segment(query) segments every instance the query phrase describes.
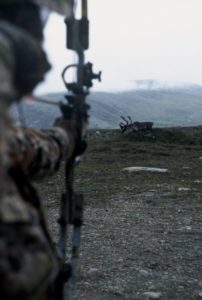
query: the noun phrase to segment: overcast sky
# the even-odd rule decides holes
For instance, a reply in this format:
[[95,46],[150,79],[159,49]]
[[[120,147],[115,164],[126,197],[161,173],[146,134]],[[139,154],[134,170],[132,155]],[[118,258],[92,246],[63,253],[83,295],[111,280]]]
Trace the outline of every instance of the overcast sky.
[[[91,23],[90,48],[86,53],[87,59],[94,63],[94,70],[103,70],[103,80],[101,84],[95,84],[94,90],[105,90],[107,91],[132,88],[137,80],[153,79],[170,84],[184,82],[202,84],[202,0],[89,0],[90,20]],[[52,13],[45,30],[45,48],[49,54],[49,58],[53,65],[53,69],[48,76],[45,84],[41,85],[38,90],[40,93],[55,92],[64,90],[62,82],[59,77],[63,67],[72,62],[71,52],[65,49],[65,29],[62,17]]]

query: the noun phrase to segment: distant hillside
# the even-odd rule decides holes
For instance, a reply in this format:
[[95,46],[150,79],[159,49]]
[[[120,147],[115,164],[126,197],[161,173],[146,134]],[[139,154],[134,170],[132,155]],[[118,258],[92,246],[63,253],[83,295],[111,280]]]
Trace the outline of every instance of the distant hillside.
[[[198,125],[202,124],[202,87],[198,86],[193,86],[193,87],[151,90],[141,90],[127,91],[118,93],[96,92],[92,93],[88,98],[91,108],[90,127],[108,129],[117,128],[120,121],[120,116],[123,115],[125,116],[130,115],[134,121],[153,121],[156,127],[189,126]],[[55,106],[38,103],[24,104],[24,112],[27,125],[30,125],[36,127],[46,127],[51,125],[55,117],[60,115],[59,109]],[[44,98],[54,101],[60,101],[64,98],[62,93],[60,94],[50,94],[44,95]],[[14,114],[17,115],[16,109],[13,107]]]

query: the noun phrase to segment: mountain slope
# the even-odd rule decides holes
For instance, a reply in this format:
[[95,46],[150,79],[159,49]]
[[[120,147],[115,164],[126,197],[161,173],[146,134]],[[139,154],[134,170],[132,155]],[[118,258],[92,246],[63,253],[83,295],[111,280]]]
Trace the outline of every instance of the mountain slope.
[[[202,88],[196,87],[191,88],[166,89],[150,90],[142,90],[128,91],[117,93],[95,92],[88,97],[88,101],[91,106],[90,119],[90,128],[117,128],[120,121],[120,115],[126,116],[130,115],[134,121],[153,121],[157,127],[188,126],[198,125],[202,123]],[[36,127],[45,127],[50,126],[55,118],[60,115],[59,109],[55,106],[47,105],[39,103],[33,103],[32,105],[28,104],[24,104],[24,113],[26,116],[27,124]],[[64,98],[62,93],[60,94],[48,94],[43,97],[52,101],[60,101]],[[17,115],[15,107],[13,108],[14,114]]]

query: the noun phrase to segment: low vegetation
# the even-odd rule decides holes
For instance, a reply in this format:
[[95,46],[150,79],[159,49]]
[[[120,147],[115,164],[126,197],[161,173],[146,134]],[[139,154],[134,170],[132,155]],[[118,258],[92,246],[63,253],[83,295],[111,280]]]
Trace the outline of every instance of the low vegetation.
[[[124,135],[118,130],[108,130],[90,131],[88,136],[89,144],[88,150],[77,170],[76,188],[84,193],[86,201],[85,216],[85,223],[83,231],[80,268],[78,274],[77,292],[81,299],[110,300],[158,299],[171,300],[200,299],[202,292],[202,266],[201,262],[202,254],[201,242],[202,222],[201,214],[202,208],[202,127],[195,127],[191,128],[183,128],[153,129],[154,139],[133,134]],[[44,196],[53,235],[57,240],[57,224],[52,221],[57,218],[60,196],[64,180],[63,167],[60,172],[38,186]],[[164,174],[160,173],[142,172],[131,173],[123,171],[124,167],[139,166],[167,168],[169,172]],[[153,295],[158,298],[148,298]]]

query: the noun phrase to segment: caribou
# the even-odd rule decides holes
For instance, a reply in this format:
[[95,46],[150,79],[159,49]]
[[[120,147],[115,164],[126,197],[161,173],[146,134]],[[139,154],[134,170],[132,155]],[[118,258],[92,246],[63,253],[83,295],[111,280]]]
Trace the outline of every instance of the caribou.
[[119,125],[122,132],[123,133],[127,131],[128,132],[135,132],[148,131],[152,131],[153,123],[154,122],[139,122],[137,121],[133,122],[130,116],[126,116],[128,117],[126,118],[122,116],[121,115],[122,120],[126,123],[120,122]]
[[137,122],[137,121],[133,123],[133,126],[138,129],[136,130],[139,131],[144,130],[142,131],[152,130],[153,124],[153,122]]

